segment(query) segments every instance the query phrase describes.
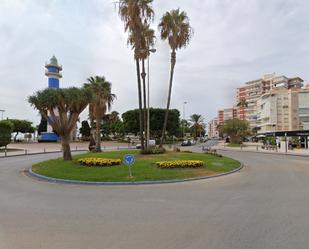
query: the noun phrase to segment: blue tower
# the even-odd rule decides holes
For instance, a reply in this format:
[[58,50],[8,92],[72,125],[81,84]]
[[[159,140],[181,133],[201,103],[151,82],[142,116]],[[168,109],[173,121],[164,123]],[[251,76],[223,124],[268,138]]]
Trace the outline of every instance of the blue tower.
[[46,63],[45,67],[46,69],[45,75],[48,77],[48,87],[51,88],[59,88],[59,81],[62,77],[61,70],[62,72],[62,67],[58,62],[55,56],[53,56],[50,60],[50,62]]

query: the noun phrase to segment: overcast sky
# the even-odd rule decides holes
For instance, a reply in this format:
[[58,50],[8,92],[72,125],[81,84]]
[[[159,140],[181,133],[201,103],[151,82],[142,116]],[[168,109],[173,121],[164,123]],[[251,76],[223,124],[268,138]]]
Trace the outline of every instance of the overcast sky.
[[[309,0],[159,0],[154,0],[154,7],[156,18],[153,26],[157,33],[157,24],[164,12],[178,7],[187,12],[194,30],[194,36],[190,44],[186,49],[178,51],[172,100],[172,107],[182,111],[183,102],[187,100],[186,117],[194,113],[202,114],[206,121],[216,116],[218,108],[230,107],[234,102],[235,89],[246,81],[259,78],[265,74],[275,72],[289,77],[299,76],[309,83]],[[127,46],[126,37],[113,0],[0,0],[0,109],[6,109],[4,117],[28,119],[38,124],[39,118],[37,112],[28,105],[26,98],[34,92],[47,87],[47,79],[44,73],[44,64],[54,54],[63,66],[63,76],[60,87],[81,86],[89,76],[104,75],[113,85],[113,92],[118,96],[112,109],[121,112],[137,107],[137,85],[132,51]],[[170,54],[168,45],[158,39],[156,46],[158,52],[151,56],[151,106],[165,107],[168,83]]]

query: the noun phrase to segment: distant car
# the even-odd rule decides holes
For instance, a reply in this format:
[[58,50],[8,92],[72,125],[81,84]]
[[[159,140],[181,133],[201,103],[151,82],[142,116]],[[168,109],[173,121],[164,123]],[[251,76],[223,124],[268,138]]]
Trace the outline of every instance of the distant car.
[[141,149],[141,144],[139,143],[140,144],[136,144],[136,147],[135,145],[136,149]]
[[181,144],[181,146],[191,146],[192,144],[193,143],[189,140],[184,140]]

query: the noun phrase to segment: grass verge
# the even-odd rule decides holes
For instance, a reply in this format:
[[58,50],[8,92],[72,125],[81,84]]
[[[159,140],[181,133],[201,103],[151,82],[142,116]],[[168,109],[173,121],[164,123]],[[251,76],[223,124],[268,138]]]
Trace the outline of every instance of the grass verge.
[[[191,178],[204,176],[208,176],[231,171],[239,167],[240,163],[238,161],[225,157],[220,158],[209,154],[193,153],[169,152],[165,154],[153,155],[142,155],[137,151],[115,151],[113,152],[105,152],[96,154],[91,153],[75,156],[73,161],[64,161],[60,159],[49,160],[33,165],[32,170],[36,173],[46,176],[55,178],[64,179],[86,181],[122,182],[137,181],[153,181]],[[134,166],[132,168],[133,178],[129,178],[128,167],[123,164],[117,166],[98,168],[100,167],[87,167],[80,165],[77,161],[78,159],[88,157],[113,158],[122,159],[127,154],[134,154],[136,158]],[[169,160],[201,160],[205,163],[203,167],[194,169],[160,169],[154,164],[159,161],[166,161]]]

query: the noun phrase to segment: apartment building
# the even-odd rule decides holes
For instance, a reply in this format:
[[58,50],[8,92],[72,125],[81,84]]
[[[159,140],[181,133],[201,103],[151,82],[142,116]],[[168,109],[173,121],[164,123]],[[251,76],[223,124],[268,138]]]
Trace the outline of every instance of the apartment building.
[[265,94],[275,89],[299,89],[303,86],[303,81],[300,77],[288,78],[285,76],[278,76],[275,74],[268,74],[259,79],[247,82],[242,86],[237,89],[236,100],[237,104],[244,100],[245,100],[247,106],[241,106],[237,107],[237,118],[245,120],[249,122],[251,128],[257,127],[257,121],[258,117],[257,112],[257,102],[260,97]]
[[306,85],[304,89],[299,92],[299,98],[298,96],[299,104],[299,110],[298,108],[299,113],[300,129],[303,130],[309,130],[309,84],[307,85]]
[[232,119],[238,118],[237,117],[237,109],[233,107],[234,108],[226,108],[222,110],[220,110],[218,111],[218,115],[217,120],[218,118],[218,123],[219,125],[223,125],[225,121]]
[[212,120],[208,123],[208,137],[211,138],[217,138],[219,137],[218,124],[219,126],[218,118],[216,118]]
[[257,120],[256,124],[259,129],[257,133],[263,133],[281,131],[292,131],[300,129],[299,110],[299,94],[300,90],[294,89],[273,89],[259,98],[257,101]]

